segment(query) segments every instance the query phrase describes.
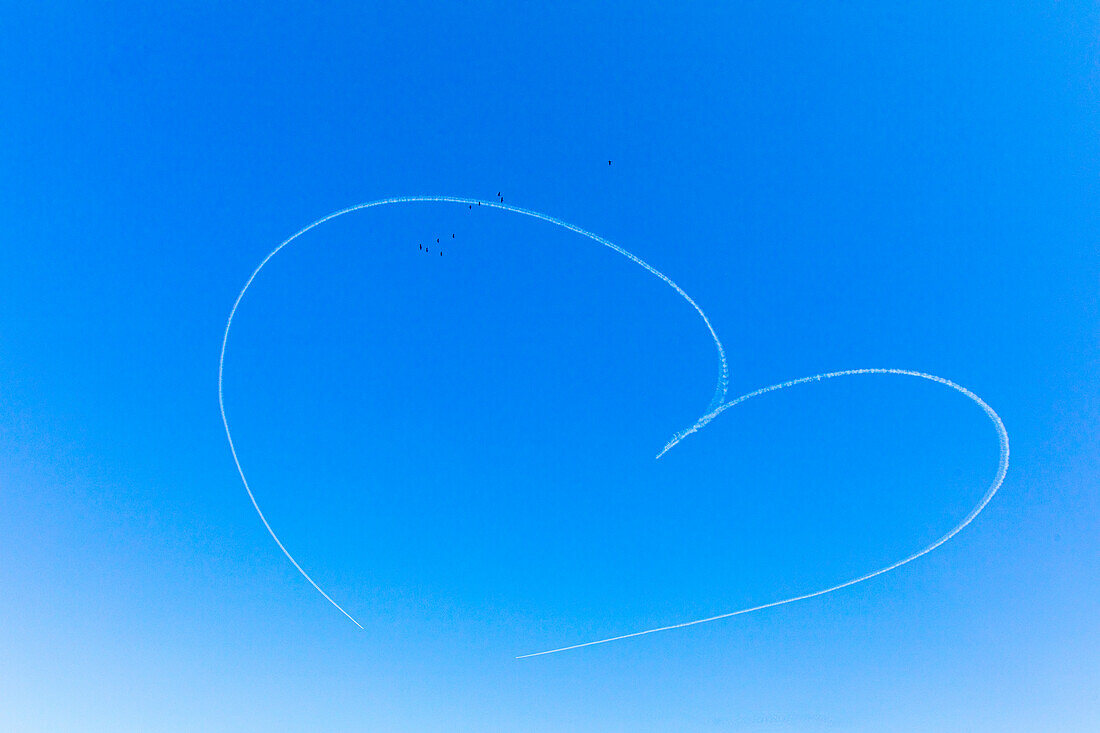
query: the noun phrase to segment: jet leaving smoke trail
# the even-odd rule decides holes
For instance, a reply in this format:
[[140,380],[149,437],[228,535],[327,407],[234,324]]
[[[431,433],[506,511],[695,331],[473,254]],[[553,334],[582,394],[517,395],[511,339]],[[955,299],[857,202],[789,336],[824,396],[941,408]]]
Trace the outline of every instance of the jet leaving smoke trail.
[[642,267],[671,287],[694,308],[704,322],[714,342],[720,362],[720,374],[714,395],[708,408],[709,413],[692,427],[674,436],[666,447],[666,451],[684,436],[696,431],[721,405],[726,393],[728,381],[728,369],[724,349],[705,313],[675,282],[653,267],[628,251],[601,237],[555,217],[531,210],[498,202],[447,196],[410,196],[390,198],[359,204],[330,214],[308,225],[281,243],[265,257],[253,272],[239,293],[229,315],[225,328],[218,369],[218,397],[222,420],[234,461],[253,506],[267,530],[284,554],[307,581],[327,600],[358,626],[363,628],[358,622],[320,588],[295,560],[276,535],[260,508],[249,486],[235,448],[226,416],[223,392],[223,377],[226,346],[233,319],[246,292],[262,269],[273,256],[301,235],[322,224],[342,215],[384,205],[424,202],[474,204],[525,215],[559,226],[586,237],[615,251]]
[[[942,537],[911,555],[888,566],[823,590],[714,616],[535,653],[520,655],[517,659],[556,653],[714,621],[816,597],[848,587],[886,573],[921,557],[947,542],[965,527],[984,509],[1003,483],[1009,465],[1009,439],[1002,421],[995,411],[977,395],[952,381],[937,376],[909,370],[873,368],[832,372],[793,380],[763,388],[743,395],[723,404],[701,419],[695,426],[679,437],[695,432],[723,411],[754,397],[800,384],[843,376],[870,374],[885,374],[917,377],[941,384],[958,391],[982,408],[993,424],[999,439],[1000,454],[998,468],[992,484],[976,506],[958,524]],[[676,443],[667,445],[658,458]]]

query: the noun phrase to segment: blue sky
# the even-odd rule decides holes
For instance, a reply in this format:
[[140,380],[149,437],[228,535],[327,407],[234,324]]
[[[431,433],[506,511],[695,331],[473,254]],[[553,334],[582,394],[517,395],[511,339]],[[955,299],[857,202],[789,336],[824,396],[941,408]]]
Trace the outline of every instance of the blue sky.
[[[0,349],[0,727],[22,730],[742,731],[869,730],[1087,730],[1100,716],[1098,425],[1100,235],[1100,12],[1086,2],[1002,5],[753,4],[717,9],[656,4],[327,6],[113,5],[2,9]],[[943,534],[981,497],[997,466],[997,438],[979,409],[941,386],[878,375],[800,387],[735,407],[660,460],[652,456],[705,409],[719,371],[709,333],[677,293],[612,251],[543,222],[451,204],[419,204],[354,213],[311,231],[271,261],[242,303],[226,355],[226,407],[244,468],[269,520],[296,558],[365,628],[359,631],[300,577],[263,529],[236,475],[217,409],[217,361],[226,316],[247,275],[281,240],[322,215],[359,202],[399,195],[495,196],[547,213],[604,236],[662,269],[704,308],[728,351],[731,396],[820,371],[891,366],[940,374],[977,392],[1001,414],[1012,440],[1012,464],[1001,492],[969,528],[937,551],[890,574],[825,597],[680,631],[516,662],[515,655],[734,610],[831,585],[901,558]]]

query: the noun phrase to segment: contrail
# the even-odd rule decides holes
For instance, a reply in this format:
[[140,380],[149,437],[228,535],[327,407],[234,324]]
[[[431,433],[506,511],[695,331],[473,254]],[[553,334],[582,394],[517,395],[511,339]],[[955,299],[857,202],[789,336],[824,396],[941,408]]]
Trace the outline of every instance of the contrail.
[[[886,573],[921,557],[947,542],[969,524],[984,509],[1003,483],[1009,464],[1009,438],[1001,419],[991,407],[973,392],[945,378],[914,371],[899,369],[869,368],[832,372],[793,380],[770,386],[745,394],[721,405],[698,421],[695,426],[679,437],[695,432],[723,411],[754,397],[801,384],[843,376],[873,374],[884,374],[916,377],[938,383],[958,391],[982,408],[992,423],[998,435],[1000,450],[998,468],[992,484],[978,503],[957,525],[939,539],[899,561],[851,580],[814,592],[714,616],[544,651],[521,655],[517,659],[550,654],[706,623],[791,603],[827,594],[862,582]],[[674,442],[664,448],[657,458],[673,446]]]
[[280,244],[263,259],[253,272],[239,293],[230,312],[225,328],[218,369],[218,395],[220,411],[233,459],[252,504],[267,530],[278,546],[303,577],[328,601],[360,628],[363,628],[354,618],[322,590],[297,562],[279,539],[261,510],[248,484],[233,442],[225,411],[223,389],[223,377],[226,347],[233,319],[245,294],[259,273],[273,256],[296,239],[317,226],[345,214],[380,206],[411,203],[453,203],[484,206],[532,217],[567,229],[590,239],[615,251],[643,268],[666,283],[694,308],[705,324],[713,340],[720,363],[718,382],[706,415],[690,428],[674,436],[664,450],[674,445],[683,437],[695,431],[718,410],[725,396],[728,383],[728,368],[724,349],[715,331],[706,315],[690,296],[668,277],[635,255],[604,238],[560,219],[535,211],[498,202],[452,196],[407,196],[389,198],[363,203],[337,211],[315,221],[297,232]]

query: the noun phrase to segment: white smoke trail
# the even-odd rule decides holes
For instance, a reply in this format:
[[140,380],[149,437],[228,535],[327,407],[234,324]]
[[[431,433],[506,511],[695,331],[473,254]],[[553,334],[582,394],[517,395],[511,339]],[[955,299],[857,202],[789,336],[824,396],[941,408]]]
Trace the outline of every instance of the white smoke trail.
[[[909,370],[873,368],[832,372],[793,380],[763,388],[743,395],[721,405],[703,418],[680,438],[698,430],[723,411],[754,397],[800,384],[843,376],[869,374],[885,374],[917,377],[941,384],[958,391],[982,408],[993,424],[999,438],[1000,452],[998,468],[992,484],[978,503],[957,525],[939,539],[899,561],[851,580],[814,592],[714,616],[534,653],[519,655],[517,659],[550,654],[701,624],[791,603],[827,594],[862,582],[886,573],[921,557],[947,542],[969,524],[984,509],[1003,483],[1009,465],[1009,438],[1002,421],[995,411],[973,392],[945,378]],[[676,443],[672,442],[662,450],[658,458]]]
[[249,486],[235,448],[226,416],[223,391],[223,378],[226,347],[233,319],[246,292],[262,269],[273,256],[297,238],[319,225],[345,214],[380,206],[409,203],[454,203],[483,206],[525,215],[559,226],[586,237],[617,252],[665,282],[693,307],[704,322],[713,340],[720,362],[720,373],[715,393],[707,410],[711,412],[690,428],[674,436],[665,449],[669,448],[686,435],[698,429],[722,403],[726,393],[728,381],[728,369],[724,349],[705,313],[675,282],[641,259],[604,238],[555,217],[531,210],[498,202],[450,196],[409,196],[389,198],[360,204],[330,214],[306,226],[281,243],[265,257],[253,272],[237,296],[226,323],[218,368],[218,392],[219,406],[231,453],[247,493],[256,511],[267,530],[284,554],[307,581],[328,601],[360,628],[360,624],[318,586],[293,557],[279,539],[261,510]]

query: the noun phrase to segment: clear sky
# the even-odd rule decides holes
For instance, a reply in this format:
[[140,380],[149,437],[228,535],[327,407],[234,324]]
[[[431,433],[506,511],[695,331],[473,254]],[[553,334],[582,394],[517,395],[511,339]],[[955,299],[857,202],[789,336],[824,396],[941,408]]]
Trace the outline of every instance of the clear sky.
[[[1100,385],[1100,10],[1088,2],[867,4],[812,4],[523,4],[277,5],[3,4],[0,37],[0,728],[13,730],[722,731],[1092,731],[1100,717]],[[226,316],[247,276],[276,244],[327,212],[401,194],[497,198],[564,219],[625,247],[673,278],[706,312],[729,353],[730,394],[840,368],[893,367],[935,373],[972,389],[1002,415],[1013,444],[1006,484],[974,523],[937,551],[892,573],[825,597],[686,629],[517,662],[513,656],[757,605],[834,584],[902,558],[946,532],[980,499],[997,467],[997,437],[979,408],[936,384],[876,375],[796,387],[731,409],[656,462],[653,455],[706,409],[719,371],[703,321],[674,291],[613,251],[541,221],[457,204],[411,204],[351,214],[310,231],[271,261],[242,302],[226,354],[225,403],[243,467],[266,515],[296,559],[365,629],[357,629],[296,573],[257,518],[233,465],[217,406],[217,365]]]

